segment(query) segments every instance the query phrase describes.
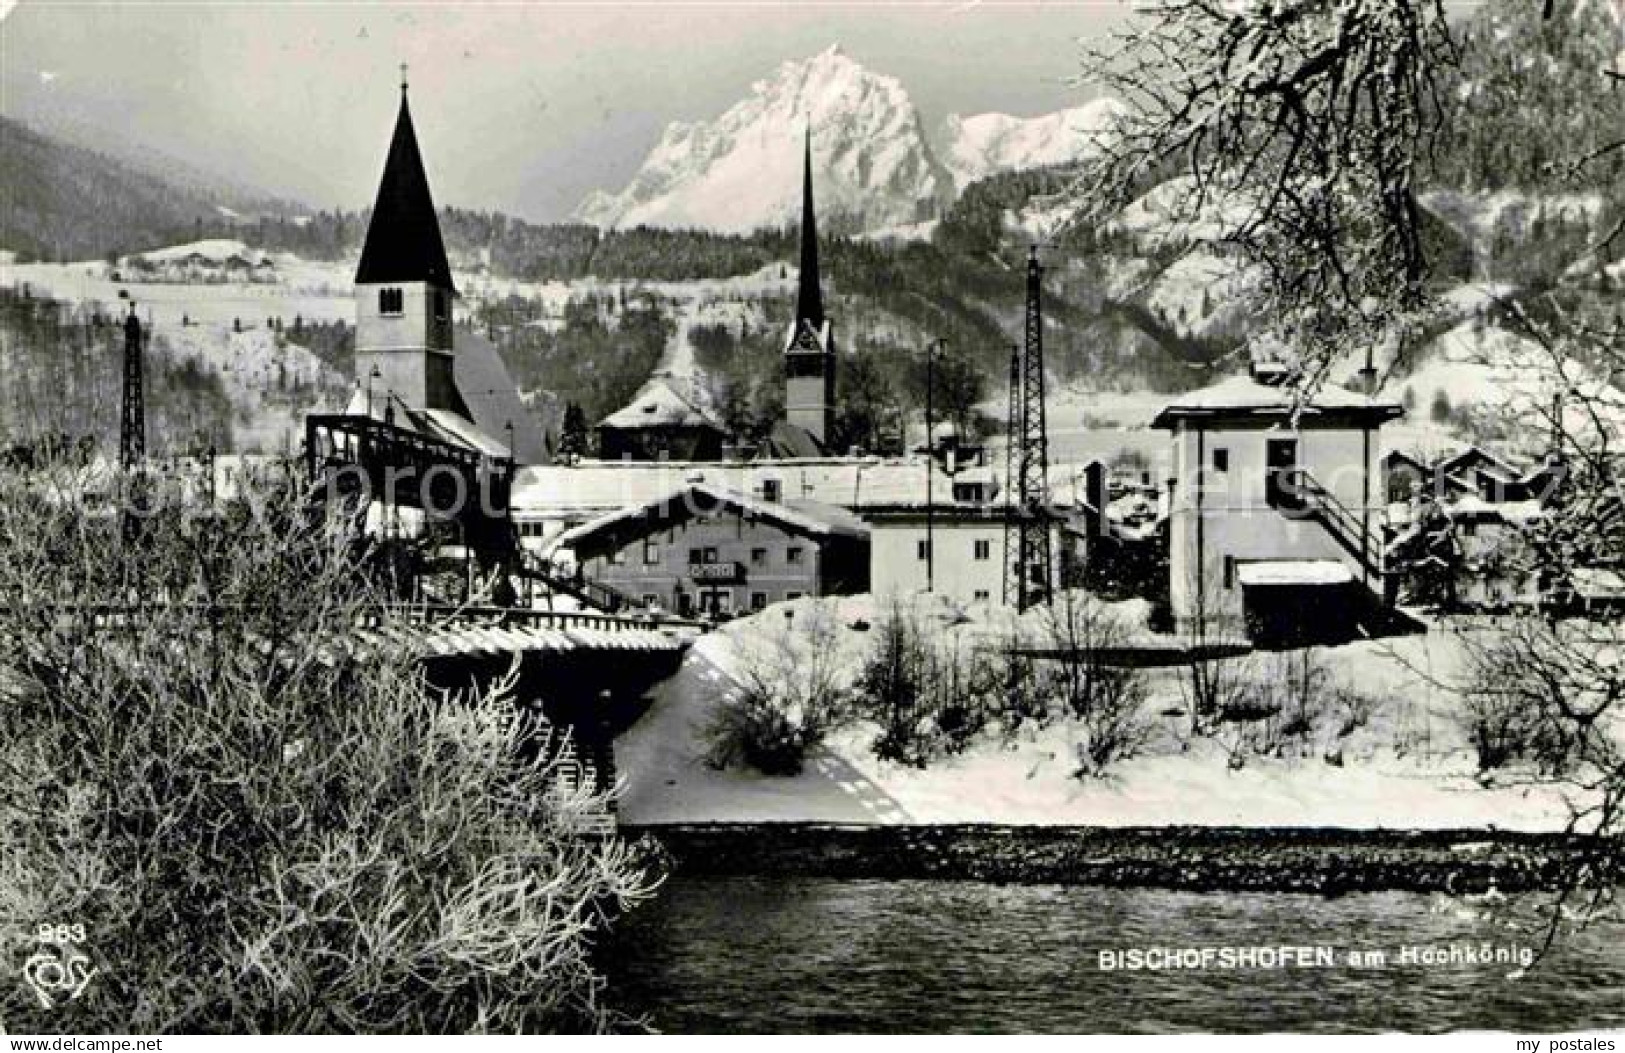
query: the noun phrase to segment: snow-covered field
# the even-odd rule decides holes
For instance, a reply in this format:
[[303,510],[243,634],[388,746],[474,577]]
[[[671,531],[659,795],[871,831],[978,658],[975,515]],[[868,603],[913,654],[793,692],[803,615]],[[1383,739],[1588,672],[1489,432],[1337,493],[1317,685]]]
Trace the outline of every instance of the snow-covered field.
[[[627,786],[620,813],[627,822],[781,821],[1134,825],[1336,826],[1354,828],[1558,828],[1569,815],[1560,792],[1550,788],[1486,787],[1475,778],[1473,758],[1453,715],[1460,702],[1447,685],[1461,673],[1461,652],[1448,631],[1436,628],[1424,636],[1352,644],[1316,652],[1333,681],[1357,685],[1375,701],[1367,725],[1345,735],[1330,721],[1302,748],[1232,766],[1222,738],[1188,737],[1180,689],[1181,669],[1152,670],[1147,712],[1158,725],[1143,755],[1116,764],[1105,778],[1076,776],[1077,725],[1064,720],[1005,739],[987,731],[967,751],[921,770],[879,760],[869,750],[877,728],[861,723],[838,731],[794,778],[772,778],[733,768],[719,771],[707,766],[700,729],[719,700],[736,689],[728,673],[756,648],[768,645],[787,622],[805,626],[822,607],[841,628],[834,648],[843,669],[857,665],[871,638],[852,626],[877,623],[877,604],[868,596],[783,603],[702,638],[679,678],[660,692],[650,712],[617,743],[618,769]],[[939,603],[921,608],[939,634],[960,634],[968,646],[1009,612],[957,612]],[[1268,663],[1280,658],[1255,655],[1237,662]]]

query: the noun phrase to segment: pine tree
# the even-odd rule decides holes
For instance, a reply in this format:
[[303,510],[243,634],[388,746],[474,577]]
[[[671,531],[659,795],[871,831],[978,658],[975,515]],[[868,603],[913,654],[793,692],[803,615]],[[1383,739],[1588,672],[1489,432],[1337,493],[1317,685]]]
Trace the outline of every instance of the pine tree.
[[1453,409],[1451,402],[1447,394],[1443,389],[1439,389],[1435,394],[1430,407],[1430,416],[1433,421],[1442,423],[1448,421],[1452,415]]
[[566,407],[561,428],[558,452],[561,458],[577,457],[586,454],[587,438],[587,425],[585,413],[580,405],[571,401]]

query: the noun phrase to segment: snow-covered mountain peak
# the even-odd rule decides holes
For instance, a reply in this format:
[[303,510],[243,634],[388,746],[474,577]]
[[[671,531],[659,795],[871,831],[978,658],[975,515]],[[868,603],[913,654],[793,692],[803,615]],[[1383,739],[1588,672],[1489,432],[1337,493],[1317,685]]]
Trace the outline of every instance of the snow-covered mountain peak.
[[605,227],[647,225],[738,231],[795,221],[799,209],[803,134],[810,126],[819,217],[835,224],[864,229],[925,219],[952,196],[952,179],[928,146],[918,114],[900,80],[868,71],[835,45],[804,60],[783,62],[773,75],[753,84],[750,94],[715,120],[672,123],[625,191],[591,195],[576,212],[579,218]]
[[997,172],[1061,164],[1085,158],[1096,151],[1103,136],[1108,135],[1127,112],[1125,105],[1115,98],[1104,98],[1051,114],[1025,119],[996,112],[964,117],[950,115],[943,124],[943,161],[953,172],[958,188]]
[[937,216],[969,182],[998,172],[1067,162],[1088,155],[1096,138],[1118,120],[1123,107],[1114,100],[1102,100],[1041,117],[1021,118],[998,114],[947,118],[933,144],[902,81],[867,69],[836,44],[805,59],[783,61],[772,74],[752,84],[749,95],[712,121],[672,122],[629,184],[619,194],[596,190],[576,209],[575,218],[607,228],[643,225],[738,232],[795,222],[799,211],[803,133],[811,130],[815,191],[820,218],[828,229],[870,230],[908,226]]

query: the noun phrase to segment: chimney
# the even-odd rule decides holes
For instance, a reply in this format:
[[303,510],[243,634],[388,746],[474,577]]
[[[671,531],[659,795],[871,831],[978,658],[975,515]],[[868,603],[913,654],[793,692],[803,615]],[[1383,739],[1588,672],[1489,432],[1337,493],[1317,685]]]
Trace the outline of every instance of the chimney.
[[1359,383],[1359,391],[1368,397],[1374,397],[1378,389],[1378,372],[1374,364],[1373,349],[1368,345],[1366,352],[1364,366],[1358,371]]
[[1098,460],[1094,460],[1085,469],[1085,499],[1091,509],[1091,520],[1096,536],[1104,536],[1107,531],[1107,507],[1109,500],[1108,472],[1105,465]]

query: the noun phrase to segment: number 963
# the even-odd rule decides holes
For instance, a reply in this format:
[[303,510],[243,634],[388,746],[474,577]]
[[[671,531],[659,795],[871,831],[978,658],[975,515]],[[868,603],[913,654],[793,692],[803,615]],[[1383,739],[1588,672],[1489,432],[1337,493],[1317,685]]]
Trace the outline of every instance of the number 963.
[[83,943],[87,937],[84,924],[60,924],[40,923],[36,931],[36,941],[42,943],[66,944],[71,943]]

